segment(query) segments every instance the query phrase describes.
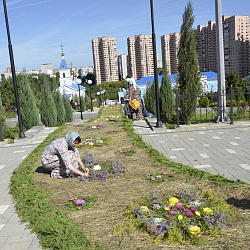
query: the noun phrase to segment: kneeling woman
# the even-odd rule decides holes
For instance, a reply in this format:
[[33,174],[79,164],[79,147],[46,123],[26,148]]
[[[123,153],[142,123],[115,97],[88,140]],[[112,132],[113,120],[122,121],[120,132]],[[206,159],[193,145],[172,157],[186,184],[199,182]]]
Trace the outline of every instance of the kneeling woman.
[[[52,142],[47,146],[42,155],[41,159],[42,165],[47,169],[51,169],[51,178],[63,178],[68,177],[71,172],[75,173],[81,176],[88,176],[89,170],[88,168],[85,168],[83,162],[81,161],[79,153],[76,147],[81,142],[81,138],[77,132],[69,132],[65,137],[57,139]],[[78,170],[79,166],[83,169],[84,173]]]

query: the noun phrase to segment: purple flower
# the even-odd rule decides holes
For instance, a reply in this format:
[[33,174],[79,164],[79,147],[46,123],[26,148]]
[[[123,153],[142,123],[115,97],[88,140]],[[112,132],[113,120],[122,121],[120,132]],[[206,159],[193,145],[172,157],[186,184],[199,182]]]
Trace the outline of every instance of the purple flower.
[[170,175],[170,177],[173,177],[175,175]]
[[193,213],[188,211],[185,213],[186,216],[190,218],[193,217]]
[[164,179],[164,181],[167,181],[167,179]]
[[69,201],[74,201],[74,198],[70,198],[72,199],[69,199]]
[[177,212],[175,211],[169,211],[169,215],[176,215]]
[[87,197],[83,197],[83,200],[87,199]]
[[85,202],[83,199],[81,200],[82,199],[78,200],[74,203],[77,205],[83,205]]
[[154,181],[156,179],[154,177],[150,177],[152,178],[150,179]]
[[167,172],[164,172],[163,175],[167,175]]
[[161,178],[160,174],[159,176],[156,176],[156,178]]
[[123,153],[127,153],[127,151],[123,151]]
[[191,212],[196,212],[198,210],[194,207],[192,206],[189,208]]
[[187,210],[183,207],[179,207],[178,209],[183,212]]
[[81,207],[77,207],[77,209],[81,209]]

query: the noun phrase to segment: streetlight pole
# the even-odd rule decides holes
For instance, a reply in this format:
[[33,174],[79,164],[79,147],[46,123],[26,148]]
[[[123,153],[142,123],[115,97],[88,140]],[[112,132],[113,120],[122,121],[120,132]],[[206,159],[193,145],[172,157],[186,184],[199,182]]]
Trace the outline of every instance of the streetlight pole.
[[78,86],[79,92],[79,96],[80,108],[81,116],[81,120],[83,120],[82,108],[81,101],[80,90],[80,86],[82,82],[82,81],[79,77],[78,79],[77,77],[76,82]]
[[19,125],[20,135],[19,133],[19,138],[24,138],[25,136],[23,129],[22,121],[20,109],[19,98],[17,84],[16,78],[15,69],[14,59],[13,52],[10,35],[8,19],[7,11],[6,2],[7,1],[3,0],[3,4],[5,17],[7,34],[8,38],[8,44],[10,60],[12,75],[13,82],[15,95],[17,110],[18,119]]
[[151,11],[151,15],[152,33],[152,38],[153,50],[154,68],[154,73],[155,89],[156,107],[157,118],[156,127],[162,127],[162,124],[160,120],[160,113],[159,98],[158,81],[157,63],[156,45],[155,33],[154,26],[154,19],[153,4],[153,0],[150,0]]
[[101,92],[97,92],[98,100],[99,108],[100,106],[101,98],[100,93],[101,95]]
[[229,120],[226,113],[226,98],[225,77],[224,56],[223,38],[222,17],[222,15],[221,0],[215,0],[216,20],[216,36],[217,54],[217,58],[218,84],[219,101],[218,102],[218,115],[217,122],[224,122],[228,120]]
[[90,88],[90,92],[91,104],[91,112],[93,112],[92,98],[92,87],[91,89],[92,80],[87,80],[87,84],[88,84]]

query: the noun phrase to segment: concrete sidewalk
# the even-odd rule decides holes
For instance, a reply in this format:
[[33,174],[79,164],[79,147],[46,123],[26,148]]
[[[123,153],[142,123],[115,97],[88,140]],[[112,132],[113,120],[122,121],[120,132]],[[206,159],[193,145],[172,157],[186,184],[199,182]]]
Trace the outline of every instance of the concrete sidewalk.
[[[15,211],[15,205],[9,187],[12,173],[31,152],[47,138],[50,133],[57,129],[56,127],[51,127],[37,126],[25,132],[25,138],[15,140],[13,145],[0,142],[0,250],[37,250],[42,249],[36,234],[31,232],[30,230],[26,228],[27,223],[21,223],[20,220]],[[73,121],[69,124],[79,124],[89,120],[91,118],[96,118],[99,110],[95,110],[94,112],[83,112],[83,121],[80,117],[80,112],[75,112]],[[13,123],[16,123],[15,119],[12,119]]]
[[135,132],[139,134],[145,142],[164,155],[175,162],[182,163],[190,166],[194,168],[206,171],[212,174],[219,174],[229,179],[236,180],[241,180],[247,183],[250,183],[250,156],[249,152],[250,146],[250,122],[236,122],[232,125],[225,123],[214,123],[191,125],[185,125],[175,129],[166,129],[164,126],[160,128],[156,128],[156,118],[148,118],[154,129],[153,131],[150,130],[145,121],[134,121],[133,125]]

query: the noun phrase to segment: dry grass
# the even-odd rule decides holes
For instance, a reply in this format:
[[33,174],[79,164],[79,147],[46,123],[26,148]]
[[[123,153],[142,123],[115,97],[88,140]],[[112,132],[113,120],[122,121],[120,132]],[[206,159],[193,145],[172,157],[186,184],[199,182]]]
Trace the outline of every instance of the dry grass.
[[[40,173],[35,173],[35,182],[40,188],[52,191],[51,202],[55,209],[65,211],[74,222],[81,224],[85,234],[92,241],[100,244],[108,249],[245,249],[249,242],[249,238],[248,234],[250,225],[250,192],[249,185],[229,189],[218,187],[206,181],[195,178],[188,178],[184,176],[178,176],[175,181],[164,183],[152,183],[146,180],[147,174],[160,172],[169,170],[150,159],[144,149],[134,147],[131,143],[122,127],[122,120],[116,122],[106,121],[91,122],[83,124],[85,127],[104,123],[106,127],[96,130],[89,131],[77,126],[67,126],[65,130],[59,136],[63,136],[69,131],[77,131],[84,138],[91,136],[94,138],[101,136],[112,136],[114,139],[110,145],[89,149],[95,156],[96,162],[119,157],[128,168],[128,173],[123,175],[118,179],[110,179],[105,182],[84,182],[77,179],[51,179],[48,174]],[[233,205],[237,212],[237,220],[234,228],[230,229],[228,236],[222,237],[215,239],[208,239],[209,243],[208,245],[200,247],[188,245],[181,245],[153,244],[148,236],[145,232],[133,231],[129,234],[115,235],[113,233],[114,226],[120,223],[126,223],[127,219],[123,214],[129,204],[142,195],[148,195],[152,190],[179,189],[182,187],[191,188],[197,188],[201,187],[210,188],[222,195],[224,199],[229,200]],[[98,197],[95,205],[91,208],[84,210],[69,212],[64,205],[67,200],[78,195]],[[137,152],[133,156],[118,155],[115,153],[123,148],[133,149]],[[113,112],[119,114],[119,110],[103,110],[103,116]],[[112,130],[119,131],[118,133],[107,134],[107,132]],[[80,153],[83,158],[84,155],[84,149],[80,149]],[[37,162],[36,168],[40,166],[40,162]]]

